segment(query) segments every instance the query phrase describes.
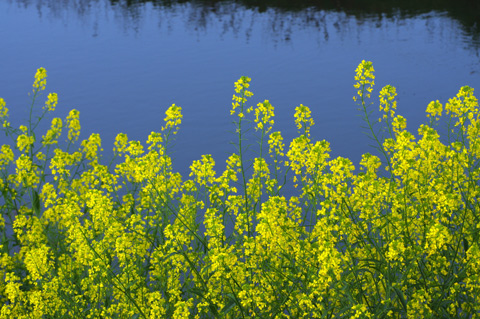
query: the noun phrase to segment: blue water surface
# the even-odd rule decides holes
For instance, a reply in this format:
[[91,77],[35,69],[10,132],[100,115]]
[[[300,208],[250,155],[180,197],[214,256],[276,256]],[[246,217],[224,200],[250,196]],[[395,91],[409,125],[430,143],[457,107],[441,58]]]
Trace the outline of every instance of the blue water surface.
[[[164,112],[173,103],[182,106],[184,118],[173,153],[175,170],[188,176],[189,165],[203,154],[212,154],[220,170],[224,168],[224,160],[236,149],[228,143],[236,140],[230,110],[235,81],[242,75],[251,76],[254,95],[248,103],[253,106],[267,98],[275,106],[276,120],[274,129],[282,132],[287,145],[297,134],[293,120],[294,108],[302,103],[310,107],[316,124],[312,130],[313,139],[331,142],[332,156],[349,157],[357,167],[362,153],[375,152],[362,128],[363,122],[353,100],[355,67],[364,59],[373,61],[377,76],[375,96],[383,85],[392,84],[398,89],[398,113],[408,118],[408,128],[413,132],[425,120],[424,111],[430,101],[438,99],[443,103],[456,94],[461,86],[468,85],[480,89],[480,62],[478,45],[457,21],[444,12],[438,11],[407,15],[380,15],[360,18],[345,12],[308,8],[300,12],[290,12],[272,8],[262,11],[233,2],[222,2],[211,8],[200,8],[193,2],[163,6],[151,2],[140,3],[129,10],[105,0],[89,1],[0,1],[0,96],[5,99],[11,111],[12,123],[18,125],[26,120],[33,75],[38,67],[46,67],[48,74],[47,91],[58,92],[60,100],[56,115],[64,118],[72,107],[81,112],[82,138],[86,138],[92,133],[101,133],[106,159],[111,157],[114,138],[121,131],[132,139],[145,141],[150,131],[159,131],[163,124]],[[2,135],[0,144],[8,142]]]

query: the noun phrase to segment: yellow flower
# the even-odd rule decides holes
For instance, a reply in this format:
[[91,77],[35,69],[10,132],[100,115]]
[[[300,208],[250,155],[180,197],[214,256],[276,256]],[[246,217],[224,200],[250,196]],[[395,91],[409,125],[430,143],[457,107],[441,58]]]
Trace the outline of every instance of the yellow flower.
[[301,104],[299,105],[301,106],[296,107],[294,116],[295,118],[295,122],[299,130],[304,130],[301,133],[307,137],[311,136],[310,135],[310,128],[314,125],[314,121],[311,117],[311,113],[310,108]]
[[126,148],[126,152],[132,156],[133,157],[138,157],[142,155],[144,153],[143,146],[139,141],[129,141],[128,147]]
[[43,243],[40,247],[34,248],[29,249],[26,253],[24,261],[30,277],[33,281],[40,280],[51,268],[53,264],[50,258],[51,253],[49,248]]
[[444,247],[444,245],[450,243],[451,236],[447,228],[443,225],[439,223],[435,223],[435,224],[431,226],[426,236],[427,240],[425,246],[425,250],[428,254],[428,256],[434,254]]
[[[357,94],[361,99],[363,101],[365,97],[370,98],[370,94],[373,89],[375,76],[374,75],[374,70],[372,62],[363,60],[358,66],[356,70],[355,81],[358,81],[353,85],[357,90]],[[358,97],[354,97],[355,102]]]
[[442,116],[442,112],[443,108],[441,103],[437,100],[435,101],[431,101],[428,105],[426,110],[427,116],[428,117],[433,117]]
[[215,165],[215,161],[213,159],[211,155],[203,155],[201,160],[194,161],[190,167],[191,171],[190,176],[195,176],[195,181],[200,185],[210,185],[214,180],[215,174],[216,174],[214,169]]
[[283,138],[281,134],[282,133],[278,131],[276,132],[272,132],[269,136],[268,145],[269,143],[269,152],[271,155],[272,158],[276,155],[282,156],[285,154],[283,153],[284,147]]
[[2,124],[4,128],[6,128],[10,127],[10,124],[7,119],[8,117],[8,113],[9,109],[6,106],[6,104],[3,98],[0,98],[0,121],[4,122]]
[[147,148],[150,150],[156,148],[160,149],[163,141],[162,135],[159,133],[155,132],[151,132],[147,140],[147,144],[152,144]]
[[247,96],[248,97],[254,96],[252,92],[247,90],[250,84],[248,83],[252,80],[250,78],[243,76],[234,84],[235,88],[235,92],[239,95],[233,95],[232,100],[233,100],[232,105],[232,109],[230,112],[231,115],[235,114],[236,110],[236,108],[240,107],[240,113],[237,115],[241,118],[244,116],[243,111],[244,104],[245,104],[247,100]]
[[33,85],[34,91],[34,92],[39,91],[45,90],[46,84],[47,73],[46,70],[42,67],[38,69],[35,75],[35,80]]
[[51,123],[51,127],[43,137],[42,135],[42,142],[44,146],[53,144],[57,144],[58,140],[58,138],[61,134],[63,126],[62,120],[59,118],[54,118]]
[[173,134],[177,134],[176,133],[179,128],[178,126],[180,125],[182,120],[183,116],[181,112],[182,108],[173,104],[167,109],[166,113],[165,111],[166,116],[163,120],[167,123],[166,124],[163,128],[162,126],[162,131],[164,130],[176,128],[174,132],[173,130]]
[[79,118],[80,113],[77,109],[72,109],[69,113],[66,120],[67,122],[67,127],[69,128],[68,135],[68,140],[73,143],[74,142],[78,140],[80,133],[81,128]]
[[21,151],[29,152],[29,151],[31,147],[34,143],[35,142],[35,138],[33,136],[29,136],[24,134],[17,136],[17,148]]
[[10,273],[6,273],[5,281],[6,285],[5,290],[7,297],[13,304],[16,300],[21,298],[23,294],[20,288],[21,288],[22,284],[20,282],[20,278],[13,273],[14,272],[8,272]]
[[37,175],[37,170],[28,156],[22,153],[16,161],[16,173],[17,175],[15,181],[17,185],[23,184],[25,187],[29,187],[33,186],[39,182],[39,178]]
[[394,100],[397,94],[396,92],[396,88],[390,85],[387,85],[381,89],[379,96],[380,100],[380,104],[379,108],[380,112],[385,112],[384,118],[388,117],[393,118],[397,107],[397,104],[395,100]]
[[397,134],[406,129],[407,124],[406,120],[407,119],[402,116],[398,115],[393,118],[393,122],[392,125],[393,129]]
[[115,153],[119,153],[120,154],[125,152],[128,144],[128,137],[127,135],[123,133],[118,133],[115,139],[114,146],[114,148],[113,149]]
[[81,146],[83,147],[82,151],[85,155],[85,157],[93,162],[98,162],[98,152],[103,150],[101,147],[101,139],[99,134],[94,133],[86,140],[82,141]]
[[3,98],[0,98],[0,118],[4,119],[2,118],[8,117],[8,113],[9,109],[7,107],[6,109],[6,104]]
[[257,104],[257,108],[255,110],[255,123],[257,123],[256,130],[261,130],[267,133],[270,131],[274,123],[273,116],[274,118],[274,108],[267,99],[263,103],[259,103]]
[[57,93],[49,93],[47,97],[47,100],[44,107],[43,108],[49,111],[54,111],[58,102],[58,97]]
[[389,247],[386,256],[389,261],[393,261],[397,260],[401,262],[405,261],[404,260],[404,254],[406,249],[402,241],[398,240],[394,240],[387,246]]
[[3,144],[0,150],[0,167],[6,166],[7,165],[12,162],[14,158],[14,154],[9,145],[7,144]]

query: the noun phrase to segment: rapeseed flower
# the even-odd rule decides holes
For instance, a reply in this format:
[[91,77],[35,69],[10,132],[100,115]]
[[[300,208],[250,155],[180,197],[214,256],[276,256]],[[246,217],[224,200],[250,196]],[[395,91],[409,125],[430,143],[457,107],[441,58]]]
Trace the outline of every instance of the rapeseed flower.
[[434,117],[438,120],[442,115],[443,105],[437,100],[429,103],[426,110],[427,116],[428,117]]
[[7,119],[8,119],[8,114],[9,110],[6,106],[6,104],[3,98],[0,98],[0,119],[2,122],[3,128],[7,128],[10,127],[10,124]]
[[314,125],[314,121],[311,117],[311,112],[309,108],[308,107],[301,104],[301,105],[295,108],[295,113],[294,115],[295,119],[295,123],[299,132],[306,136],[306,137],[310,137],[310,128]]
[[40,178],[38,174],[38,170],[32,161],[30,157],[24,154],[21,154],[16,161],[16,166],[15,173],[16,171],[15,183],[17,186],[21,184],[26,188],[33,187],[40,182]]
[[167,124],[161,129],[163,130],[167,130],[175,128],[175,129],[172,134],[176,134],[183,117],[181,113],[182,108],[173,104],[169,107],[166,112],[165,111],[166,116],[164,120]]
[[[480,226],[476,210],[479,194],[480,123],[477,100],[471,88],[465,86],[444,106],[450,125],[446,143],[430,122],[419,127],[415,134],[407,130],[406,119],[396,114],[395,87],[387,86],[380,91],[379,108],[385,114],[390,136],[382,141],[370,130],[387,162],[386,167],[378,155],[363,154],[357,173],[354,163],[343,157],[332,158],[328,141],[316,141],[311,134],[312,116],[308,107],[301,105],[295,109],[295,120],[300,136],[294,138],[286,150],[281,132],[271,132],[274,115],[273,108],[267,100],[253,108],[246,108],[250,78],[242,77],[235,84],[232,112],[237,115],[238,153],[228,157],[224,171],[218,169],[212,156],[205,155],[192,163],[190,178],[185,179],[172,169],[172,160],[168,155],[170,133],[177,131],[182,118],[181,108],[173,105],[166,112],[166,123],[161,133],[152,132],[147,139],[148,150],[140,141],[132,141],[124,134],[117,135],[114,145],[116,165],[101,165],[101,137],[96,133],[81,142],[77,150],[69,150],[80,135],[79,112],[72,110],[65,122],[55,117],[37,149],[31,124],[5,130],[14,137],[13,144],[0,147],[0,188],[2,196],[0,231],[7,240],[0,255],[0,318],[47,317],[122,317],[158,318],[264,317],[319,318],[333,316],[359,318],[471,317],[480,312],[480,250],[477,237]],[[370,128],[364,100],[370,97],[374,83],[373,64],[363,61],[358,67],[355,83]],[[247,160],[245,152],[242,121],[260,130],[260,156]],[[439,122],[444,108],[437,100],[427,105],[427,114]],[[38,71],[33,94],[45,89],[46,72]],[[69,130],[67,151],[57,142],[65,123]],[[283,194],[283,184],[293,182],[298,188],[295,196]],[[55,108],[57,98],[52,95],[47,98],[44,113]],[[269,157],[263,158],[262,143],[268,132]],[[0,115],[4,118],[9,114],[0,98]],[[247,115],[254,110],[255,116],[250,123]],[[9,237],[5,229],[12,229],[15,236]],[[382,167],[388,169],[388,176],[383,175]]]
[[[353,85],[357,89],[357,95],[361,98],[362,102],[365,98],[370,98],[373,90],[374,82],[375,78],[373,64],[371,61],[362,60],[362,62],[358,66],[356,70],[355,81],[358,81]],[[356,101],[357,97],[353,97],[354,101]]]
[[238,95],[233,94],[232,100],[233,100],[232,104],[232,108],[230,112],[231,116],[237,112],[236,109],[240,107],[240,110],[238,114],[239,118],[241,118],[244,116],[243,112],[244,112],[243,108],[245,103],[247,102],[247,98],[253,96],[253,92],[246,90],[249,88],[250,84],[251,78],[246,77],[242,76],[239,80],[235,82],[235,91]]
[[44,146],[58,143],[58,139],[60,136],[62,131],[63,125],[63,121],[59,118],[54,118],[51,123],[51,127],[43,137],[42,135],[42,143]]
[[38,69],[35,75],[35,80],[33,86],[34,92],[45,90],[46,86],[47,71],[45,70],[46,69],[42,67]]
[[6,104],[4,99],[2,98],[0,98],[0,118],[3,118],[1,119],[8,117],[8,108],[6,108]]
[[55,111],[55,109],[58,103],[58,97],[57,93],[49,93],[47,97],[47,101],[45,103],[44,109],[51,112]]
[[257,108],[255,108],[255,118],[254,123],[255,121],[256,125],[255,129],[264,132],[264,134],[268,133],[271,129],[274,123],[273,116],[274,118],[274,109],[273,107],[268,100],[266,100],[262,103],[257,103]]
[[30,150],[35,141],[35,140],[34,136],[29,136],[25,134],[24,134],[17,136],[17,148],[22,152],[28,153]]
[[11,148],[8,144],[5,144],[1,146],[0,151],[0,168],[2,168],[12,162],[13,162],[14,158],[14,154]]
[[79,118],[80,113],[78,110],[72,109],[66,119],[68,130],[69,128],[68,135],[68,140],[72,143],[76,142],[78,140],[80,133],[81,128]]

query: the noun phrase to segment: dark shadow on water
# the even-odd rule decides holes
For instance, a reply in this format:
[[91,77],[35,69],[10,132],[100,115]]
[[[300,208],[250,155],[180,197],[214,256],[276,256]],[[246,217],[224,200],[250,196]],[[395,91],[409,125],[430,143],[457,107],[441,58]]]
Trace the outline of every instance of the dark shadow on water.
[[[36,6],[39,16],[46,16],[50,18],[67,20],[65,16],[66,12],[76,14],[81,21],[91,14],[97,20],[92,23],[94,30],[98,25],[98,21],[106,18],[97,13],[99,6],[114,13],[115,19],[119,21],[125,31],[139,32],[143,19],[154,10],[160,14],[158,25],[169,22],[164,19],[179,14],[186,15],[188,20],[186,25],[194,31],[203,30],[207,31],[210,21],[222,21],[224,28],[223,32],[242,33],[248,34],[252,32],[251,28],[241,23],[246,12],[253,15],[252,22],[256,15],[269,14],[269,26],[261,32],[277,41],[290,41],[293,35],[292,28],[314,28],[328,41],[328,33],[325,21],[325,14],[335,12],[354,19],[360,24],[367,22],[373,22],[376,27],[382,27],[382,20],[392,20],[397,21],[420,16],[426,18],[439,15],[448,17],[458,22],[465,43],[478,53],[480,45],[480,1],[472,0],[395,0],[391,1],[377,0],[306,0],[302,1],[280,0],[192,0],[188,1],[146,0],[12,0],[9,1],[24,7]],[[348,19],[339,19],[333,25],[338,30],[347,27]]]

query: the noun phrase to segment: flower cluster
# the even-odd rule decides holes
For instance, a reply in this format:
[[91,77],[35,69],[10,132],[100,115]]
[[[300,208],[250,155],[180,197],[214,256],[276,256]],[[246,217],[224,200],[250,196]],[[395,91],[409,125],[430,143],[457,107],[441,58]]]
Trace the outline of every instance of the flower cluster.
[[[253,96],[253,93],[247,89],[249,88],[250,84],[251,78],[243,76],[235,83],[235,93],[232,98],[233,102],[232,103],[232,108],[230,112],[231,116],[237,112],[238,117],[241,119],[245,116],[244,111],[244,106],[247,101],[247,98]],[[239,110],[236,109],[239,108]]]
[[[237,152],[228,157],[223,170],[210,155],[204,155],[190,165],[191,173],[186,179],[173,170],[168,147],[182,120],[182,109],[174,104],[166,110],[164,128],[147,136],[146,146],[120,132],[115,139],[111,165],[102,165],[102,141],[98,133],[80,141],[79,111],[73,109],[65,119],[53,118],[49,129],[42,136],[34,131],[38,123],[29,122],[14,130],[7,121],[8,109],[0,98],[0,119],[13,142],[0,148],[0,284],[0,318],[292,318],[480,318],[480,225],[478,210],[480,191],[480,130],[479,105],[471,87],[464,87],[443,106],[439,101],[431,102],[426,110],[430,123],[421,125],[415,134],[407,130],[405,118],[397,114],[396,89],[388,85],[379,92],[379,108],[389,137],[381,140],[372,128],[365,99],[371,97],[374,85],[373,64],[362,60],[357,69],[355,88],[379,152],[387,161],[386,167],[376,154],[364,153],[357,169],[348,158],[331,157],[330,143],[312,137],[311,128],[314,123],[310,109],[302,104],[295,109],[294,120],[300,134],[286,146],[279,130],[272,132],[274,108],[267,100],[258,104],[251,120],[244,103],[254,94],[248,90],[250,79],[242,76],[236,83],[231,113],[236,115]],[[246,160],[243,132],[250,130],[259,141],[260,156]],[[33,106],[46,85],[46,71],[41,67],[35,76]],[[39,119],[56,108],[58,96],[49,93]],[[433,125],[447,124],[447,137],[440,136]],[[268,141],[269,156],[262,157],[263,138]],[[287,182],[295,185],[294,191],[284,187]],[[442,120],[442,113],[448,117],[445,124]]]
[[42,91],[45,90],[46,86],[46,83],[47,73],[45,68],[39,68],[36,73],[35,76],[35,80],[33,86],[34,92]]
[[[373,63],[369,61],[362,60],[362,62],[358,66],[356,70],[355,81],[357,81],[354,86],[357,90],[357,94],[362,100],[362,102],[364,98],[370,98],[373,90],[375,76],[374,75],[375,71],[373,67]],[[354,101],[357,101],[357,97],[353,97]]]

